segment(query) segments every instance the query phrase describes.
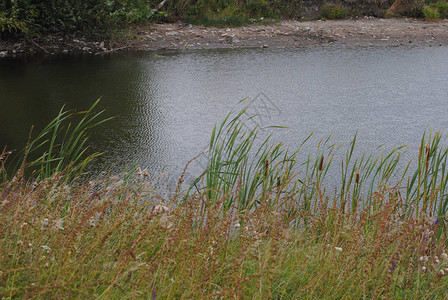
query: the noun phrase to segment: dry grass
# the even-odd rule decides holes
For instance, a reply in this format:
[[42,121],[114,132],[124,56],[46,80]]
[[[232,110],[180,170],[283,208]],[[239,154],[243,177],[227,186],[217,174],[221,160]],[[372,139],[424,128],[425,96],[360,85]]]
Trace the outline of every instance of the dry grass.
[[[40,172],[37,180],[25,180],[26,160],[12,178],[7,177],[5,164],[10,154],[5,148],[0,156],[0,245],[0,296],[6,298],[74,298],[217,299],[237,298],[276,299],[315,298],[443,298],[448,291],[448,268],[446,227],[448,176],[445,171],[448,152],[439,133],[423,137],[414,172],[410,166],[398,177],[396,167],[401,156],[397,149],[376,158],[364,156],[355,160],[352,156],[356,138],[352,142],[342,166],[342,185],[337,193],[326,193],[324,179],[337,148],[326,140],[318,144],[315,157],[301,163],[280,145],[272,146],[266,140],[255,154],[251,150],[256,138],[256,131],[246,133],[239,122],[242,112],[234,118],[228,118],[212,132],[209,167],[195,183],[197,188],[181,188],[182,176],[175,194],[157,190],[145,172],[137,169],[120,177],[110,177],[80,184],[68,178],[64,172]],[[390,184],[391,178],[401,178],[398,183]],[[305,170],[301,177],[296,171],[297,167]]]
[[236,201],[230,208],[224,208],[226,194],[211,205],[205,192],[192,194],[179,205],[179,199],[164,199],[148,189],[148,184],[139,179],[127,184],[117,179],[108,183],[99,181],[73,187],[59,185],[61,177],[57,175],[33,185],[20,180],[6,183],[1,187],[0,244],[0,296],[8,298],[153,298],[317,298],[442,297],[448,290],[447,279],[443,274],[448,266],[445,251],[446,240],[444,236],[436,242],[434,220],[402,219],[399,215],[400,207],[392,193],[380,192],[376,194],[377,208],[373,214],[367,209],[352,214],[345,213],[337,206],[296,218],[303,226],[290,227],[291,219],[282,205],[269,204],[270,195],[257,208],[242,212],[238,209]]

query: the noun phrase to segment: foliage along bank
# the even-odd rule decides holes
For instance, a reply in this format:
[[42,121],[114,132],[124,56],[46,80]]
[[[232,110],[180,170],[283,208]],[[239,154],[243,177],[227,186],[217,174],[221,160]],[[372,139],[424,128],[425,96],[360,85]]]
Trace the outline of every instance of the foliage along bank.
[[[365,15],[378,17],[408,15],[408,16],[423,17],[425,4],[434,6],[433,1],[415,0],[358,0],[354,1],[344,0],[220,0],[181,0],[177,1],[167,0],[51,0],[2,0],[0,4],[0,39],[16,38],[24,36],[35,36],[40,34],[81,32],[96,36],[106,37],[111,33],[127,24],[134,23],[181,20],[192,23],[207,25],[236,26],[247,24],[264,18],[312,19],[316,18],[331,19],[337,19]],[[436,8],[436,16],[445,17],[446,0],[441,0]]]

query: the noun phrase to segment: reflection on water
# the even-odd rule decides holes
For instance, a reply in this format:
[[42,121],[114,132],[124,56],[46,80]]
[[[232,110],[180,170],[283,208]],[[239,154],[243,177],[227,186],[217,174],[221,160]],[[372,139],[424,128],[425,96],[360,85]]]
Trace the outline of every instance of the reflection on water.
[[[0,60],[0,145],[6,144],[10,149],[24,146],[31,124],[41,129],[65,103],[67,108],[79,110],[88,108],[98,97],[102,97],[101,108],[107,109],[107,115],[117,117],[92,133],[92,150],[107,152],[95,166],[97,170],[104,170],[112,164],[118,162],[117,169],[136,162],[150,170],[180,170],[193,157],[206,147],[212,127],[232,109],[243,107],[238,102],[247,96],[249,102],[262,93],[274,111],[265,114],[257,122],[261,125],[287,125],[290,129],[282,129],[273,138],[295,149],[313,130],[319,139],[333,133],[334,142],[349,142],[358,130],[359,151],[371,151],[382,144],[389,148],[405,144],[415,149],[424,130],[428,128],[443,130],[447,127],[448,99],[448,48],[325,48],[194,51],[186,52],[119,54],[109,56],[34,58],[30,60]],[[263,110],[263,106],[256,100],[254,109]]]

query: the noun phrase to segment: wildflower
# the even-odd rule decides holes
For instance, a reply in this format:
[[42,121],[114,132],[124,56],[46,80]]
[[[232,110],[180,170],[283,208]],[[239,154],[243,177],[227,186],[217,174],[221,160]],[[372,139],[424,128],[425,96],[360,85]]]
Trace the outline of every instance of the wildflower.
[[165,229],[169,229],[174,225],[170,220],[168,215],[163,215],[160,219],[159,225],[162,225],[160,226],[167,228]]
[[440,270],[438,273],[439,276],[444,276],[445,274],[444,270]]
[[43,245],[41,246],[43,250],[47,252],[47,253],[51,251],[51,248],[50,247],[46,245]]
[[23,246],[24,245],[23,241],[19,240],[17,243],[17,246]]
[[169,208],[165,206],[161,205],[156,205],[153,210],[153,213],[158,214],[162,213],[169,212]]
[[443,259],[447,259],[448,257],[448,256],[444,251],[441,255],[442,260]]
[[137,171],[136,169],[138,177],[141,178],[143,177],[143,174],[141,168],[137,168]]
[[28,224],[27,222],[24,222],[21,226],[22,229],[26,228]]
[[55,221],[54,225],[54,229],[64,230],[63,223],[63,219],[59,219]]
[[92,217],[89,219],[89,223],[90,227],[96,227],[96,222],[94,217]]
[[333,248],[339,252],[342,252],[343,249],[340,247],[335,247]]
[[426,266],[423,266],[422,268],[422,272],[423,270],[424,272],[427,270]]
[[395,263],[394,261],[391,267],[390,270],[392,273],[395,269],[397,265],[396,260]]
[[420,261],[423,262],[427,262],[428,260],[428,256],[422,256],[421,258],[420,256]]
[[235,229],[240,228],[240,224],[238,223],[234,225],[234,228],[237,228]]
[[44,218],[41,222],[41,228],[39,229],[44,230],[47,228],[47,227],[49,223],[49,219],[48,218]]

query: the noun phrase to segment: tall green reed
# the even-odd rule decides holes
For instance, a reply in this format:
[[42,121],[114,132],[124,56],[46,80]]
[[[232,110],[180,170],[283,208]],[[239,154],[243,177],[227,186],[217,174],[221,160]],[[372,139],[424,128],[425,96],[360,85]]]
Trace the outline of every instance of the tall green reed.
[[[77,112],[66,111],[64,105],[60,110],[56,117],[52,120],[33,138],[31,129],[29,140],[24,150],[20,151],[12,161],[1,169],[3,180],[6,180],[12,176],[20,177],[27,176],[37,179],[47,178],[59,173],[63,173],[64,180],[75,177],[81,174],[85,168],[94,158],[98,157],[102,153],[97,153],[87,154],[88,147],[88,131],[93,128],[111,119],[109,118],[100,118],[105,111],[94,112],[100,100],[99,98],[88,110]],[[28,158],[38,156],[29,161]],[[77,120],[74,122],[70,121],[73,119]]]
[[[258,135],[258,128],[248,129],[244,124],[247,108],[234,115],[228,114],[220,125],[215,125],[210,138],[208,168],[194,183],[202,182],[209,202],[224,201],[224,205],[227,209],[234,205],[242,212],[254,209],[263,205],[276,205],[288,211],[287,215],[297,224],[306,221],[307,216],[326,215],[326,211],[331,207],[347,214],[355,214],[361,210],[371,215],[387,204],[393,205],[398,217],[421,219],[434,216],[440,224],[439,228],[445,228],[448,203],[446,164],[448,153],[448,147],[442,143],[442,133],[424,133],[421,143],[419,156],[416,161],[408,159],[406,146],[401,146],[388,151],[384,150],[378,155],[364,153],[359,157],[355,156],[356,151],[357,133],[350,143],[345,155],[340,155],[342,144],[331,143],[331,136],[318,142],[317,148],[303,162],[299,162],[299,152],[312,135],[308,136],[298,147],[297,151],[291,151],[281,143],[275,144],[270,142],[272,134],[262,138]],[[338,186],[331,186],[327,181],[330,170],[339,167],[333,164],[335,157],[340,160],[340,174]],[[375,150],[381,151],[381,146]]]

